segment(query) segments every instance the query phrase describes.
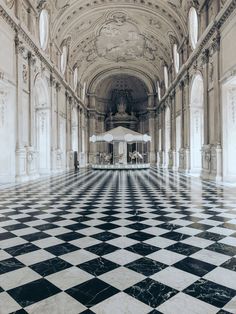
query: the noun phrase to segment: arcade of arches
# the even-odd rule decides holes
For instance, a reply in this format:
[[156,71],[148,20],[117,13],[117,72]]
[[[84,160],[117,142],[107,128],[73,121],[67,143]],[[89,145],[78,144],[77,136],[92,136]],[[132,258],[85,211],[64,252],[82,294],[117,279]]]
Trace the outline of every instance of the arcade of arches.
[[[26,203],[26,212],[18,211],[16,217],[25,219],[32,206],[37,211],[33,195],[35,190],[41,191],[45,179],[46,189],[54,194],[45,201],[49,208],[47,225],[60,219],[50,220],[56,207],[50,207],[53,202],[59,204],[61,215],[72,205],[68,218],[85,225],[90,216],[94,218],[91,230],[98,231],[96,219],[104,219],[104,229],[112,244],[116,243],[115,236],[109,233],[109,227],[121,220],[120,231],[130,211],[114,218],[109,210],[113,205],[117,208],[121,195],[130,196],[127,207],[131,211],[130,203],[141,194],[144,208],[151,206],[145,196],[153,198],[153,208],[160,205],[163,228],[167,229],[168,219],[175,218],[176,225],[182,221],[181,230],[192,239],[200,228],[204,238],[207,228],[197,223],[202,218],[206,219],[214,214],[210,210],[201,214],[209,206],[222,209],[221,216],[208,222],[207,226],[214,228],[218,239],[234,234],[225,244],[235,248],[235,207],[233,213],[226,212],[234,206],[220,203],[220,191],[208,204],[205,198],[202,206],[193,205],[198,211],[192,216],[193,209],[184,211],[192,200],[188,197],[187,180],[203,184],[205,190],[199,193],[201,200],[214,187],[225,186],[234,187],[236,183],[236,11],[236,0],[0,0],[0,186],[24,186],[22,194],[30,200],[19,200],[11,189],[12,199],[0,198],[0,239],[6,225],[4,214],[9,212],[2,204],[11,204],[9,211],[15,208],[15,198],[20,209]],[[101,154],[109,154],[111,145],[103,142],[93,143],[90,138],[120,126],[151,136],[151,141],[145,144],[151,169],[133,172],[134,176],[123,172],[118,173],[93,171],[91,167]],[[227,301],[212,302],[203,300],[196,313],[231,313],[236,313],[236,276],[228,286],[228,302],[234,298],[233,306],[225,308]],[[143,228],[152,228],[151,234],[160,237],[162,230],[153,225],[157,211],[143,214],[139,221],[132,217],[138,236]],[[169,307],[158,308],[158,304],[143,302],[137,294],[134,298],[149,308],[142,308],[134,313],[174,313]],[[162,179],[173,188],[172,193],[177,195],[167,216],[163,209],[169,204],[168,192],[163,195]],[[6,243],[6,251],[0,251],[0,313],[1,305],[5,279],[1,279],[1,259],[10,258],[10,249]],[[43,313],[18,300],[14,293],[13,284],[9,282],[10,295],[20,306],[19,310],[28,306],[27,313]],[[89,215],[87,211],[106,204],[106,195],[109,200],[106,214],[96,213]],[[109,302],[106,309],[95,306],[91,313],[112,313]],[[173,238],[164,241],[187,241],[186,245],[196,245],[176,236],[174,224],[171,228]],[[194,231],[186,226],[181,219],[184,215],[191,216]],[[65,201],[58,196],[48,178],[64,193]],[[83,220],[79,220],[75,211],[77,205],[84,209]],[[56,231],[49,234],[54,246],[64,239],[55,239]],[[220,256],[223,251],[219,248],[214,252],[222,262],[228,261]],[[136,241],[148,241],[150,247],[155,240],[136,240],[132,234],[131,246]],[[159,186],[162,204],[154,195]],[[136,292],[130,290],[123,298],[132,298]],[[128,239],[130,229],[125,228],[122,238]],[[76,199],[76,188],[81,189],[80,199]],[[44,196],[42,192],[40,208],[44,208]],[[180,197],[185,203],[176,209]],[[89,307],[82,297],[83,310]],[[179,263],[177,250],[172,257]],[[93,206],[91,199],[96,193],[97,197]],[[133,313],[129,308],[126,312],[121,309],[119,313]],[[235,262],[236,250],[230,253]],[[71,257],[64,260],[74,265]],[[111,255],[114,247],[106,247]],[[74,167],[78,162],[79,170],[74,172]],[[140,206],[137,198],[133,208]],[[79,311],[66,311],[61,313],[78,313]],[[31,223],[29,231],[38,224]],[[13,237],[23,234],[17,230]],[[36,271],[30,275],[37,280]],[[225,224],[221,229],[217,227],[219,223]],[[226,231],[230,224],[232,233]],[[200,184],[195,186],[197,195]],[[66,224],[59,224],[64,231]],[[235,267],[231,267],[231,272],[235,274]],[[91,245],[97,243],[93,237]],[[60,312],[48,310],[44,313]],[[72,188],[66,190],[66,183]],[[202,264],[209,258],[202,258]],[[74,235],[73,224],[70,231]],[[208,241],[216,241],[213,236]],[[21,239],[16,245],[22,245]],[[70,297],[76,292],[70,291]],[[11,313],[4,309],[2,313]],[[81,184],[77,185],[76,177]],[[19,259],[23,264],[28,262]]]

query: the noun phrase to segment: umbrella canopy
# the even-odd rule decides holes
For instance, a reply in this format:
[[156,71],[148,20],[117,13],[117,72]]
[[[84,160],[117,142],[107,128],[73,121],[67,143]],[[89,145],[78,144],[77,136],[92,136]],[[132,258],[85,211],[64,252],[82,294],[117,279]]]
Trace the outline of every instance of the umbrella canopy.
[[97,142],[111,142],[115,141],[124,142],[146,142],[151,141],[151,137],[149,135],[136,132],[127,128],[120,126],[106,132],[98,135],[94,135],[90,137],[90,142],[94,143]]

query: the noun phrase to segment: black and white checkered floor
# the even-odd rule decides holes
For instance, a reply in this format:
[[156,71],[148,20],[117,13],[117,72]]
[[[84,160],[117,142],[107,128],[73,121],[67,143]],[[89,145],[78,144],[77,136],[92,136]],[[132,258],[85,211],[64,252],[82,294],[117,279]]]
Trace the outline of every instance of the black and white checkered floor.
[[236,189],[220,186],[153,168],[146,171],[118,172],[83,170],[68,173],[1,190],[0,195],[0,313],[62,314],[94,313],[103,314],[143,314],[147,313],[186,314],[236,313]]

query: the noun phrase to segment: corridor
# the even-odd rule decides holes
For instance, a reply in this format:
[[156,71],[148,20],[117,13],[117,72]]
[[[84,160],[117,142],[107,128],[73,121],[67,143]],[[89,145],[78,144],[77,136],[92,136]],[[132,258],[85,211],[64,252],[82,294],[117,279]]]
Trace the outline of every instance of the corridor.
[[85,170],[73,171],[4,189],[0,192],[0,313],[65,314],[91,313],[102,314],[191,314],[236,313],[236,187],[219,185],[196,178],[152,168],[146,171],[99,171]]

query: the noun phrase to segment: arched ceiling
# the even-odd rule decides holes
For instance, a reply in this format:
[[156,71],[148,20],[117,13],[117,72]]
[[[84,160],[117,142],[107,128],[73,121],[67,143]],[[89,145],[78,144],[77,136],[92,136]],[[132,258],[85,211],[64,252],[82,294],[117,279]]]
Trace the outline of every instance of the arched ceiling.
[[51,35],[59,48],[65,39],[69,39],[69,62],[72,68],[76,63],[78,66],[80,79],[89,83],[93,79],[94,73],[105,72],[111,69],[131,67],[139,72],[145,72],[153,81],[158,77],[162,79],[163,75],[163,63],[170,65],[172,61],[172,46],[175,41],[179,45],[187,35],[187,13],[189,6],[193,1],[183,0],[50,0],[52,25]]
[[119,93],[128,95],[127,102],[127,110],[129,113],[134,112],[141,112],[145,111],[145,107],[147,103],[148,91],[145,83],[138,78],[131,75],[123,74],[115,74],[106,77],[98,82],[96,86],[95,93],[97,97],[97,106],[100,112],[107,113],[111,111],[114,113],[116,110],[117,101],[119,101],[119,97],[116,96],[120,94]]

